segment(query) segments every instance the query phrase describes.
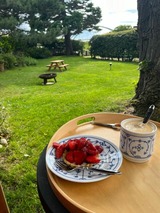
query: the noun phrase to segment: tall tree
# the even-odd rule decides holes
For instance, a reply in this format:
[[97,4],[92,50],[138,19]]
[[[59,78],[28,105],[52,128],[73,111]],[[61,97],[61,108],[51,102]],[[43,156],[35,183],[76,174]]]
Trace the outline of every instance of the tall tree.
[[14,38],[15,43],[24,43],[24,45],[19,45],[22,47],[21,51],[26,44],[30,46],[34,46],[38,43],[46,44],[53,43],[57,36],[61,35],[61,26],[55,20],[59,14],[62,8],[61,4],[59,0],[43,0],[45,1],[37,0],[27,0],[29,1],[23,0],[1,0],[0,9],[0,33],[5,33],[10,34],[10,36]]
[[61,13],[62,7],[61,2],[58,0],[42,0],[44,1],[38,0],[28,0],[25,4],[25,11],[26,11],[24,20],[28,25],[30,29],[31,30],[27,33],[30,35],[30,39],[31,41],[33,37],[37,42],[38,43],[52,43],[56,38],[56,37],[61,35],[61,25],[59,21],[57,21],[58,16],[59,18],[59,13]]
[[150,104],[155,104],[156,110],[152,118],[156,120],[160,121],[160,9],[159,11],[160,5],[160,0],[143,0],[145,1],[138,0],[138,24],[139,46],[139,58],[140,62],[139,67],[140,75],[136,90],[136,94],[133,100],[134,100],[133,104],[135,111],[137,115],[143,116],[147,109]]
[[60,0],[63,6],[64,6],[62,10],[61,14],[59,14],[59,20],[61,21],[62,25],[62,32],[65,38],[66,52],[67,55],[69,55],[73,53],[73,51],[71,41],[71,36],[74,35],[81,33],[84,30],[90,30],[97,29],[98,31],[98,27],[95,25],[100,21],[101,17],[101,11],[99,7],[94,7],[90,0]]
[[45,37],[50,39],[51,42],[51,38],[55,35],[59,35],[64,36],[65,41],[66,53],[67,55],[71,55],[73,52],[72,44],[71,40],[71,36],[81,33],[84,30],[88,30],[99,29],[96,25],[101,19],[101,11],[99,7],[94,7],[90,0],[42,0],[44,1],[38,0],[29,0],[26,5],[28,16],[26,16],[26,21],[28,22],[31,29],[31,33],[40,33],[40,35],[45,32],[47,36]]
[[5,29],[9,32],[13,32],[21,29],[20,27],[22,23],[26,23],[29,27],[30,31],[26,32],[34,37],[39,42],[43,41],[52,43],[56,36],[64,36],[65,40],[66,48],[66,54],[69,55],[73,53],[72,45],[71,40],[71,36],[81,33],[84,29],[88,30],[97,29],[99,28],[95,25],[101,20],[101,11],[99,7],[94,7],[90,0],[31,0],[25,1],[27,0],[1,0],[2,2],[0,6],[0,30]]
[[3,33],[11,33],[17,31],[20,25],[22,24],[23,20],[23,16],[24,12],[23,7],[23,2],[19,1],[9,0],[1,0],[0,7],[0,32]]

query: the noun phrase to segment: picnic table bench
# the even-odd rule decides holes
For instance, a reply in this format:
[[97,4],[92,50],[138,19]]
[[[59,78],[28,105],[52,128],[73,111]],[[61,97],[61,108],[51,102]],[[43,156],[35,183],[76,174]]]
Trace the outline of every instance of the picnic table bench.
[[59,65],[59,70],[62,71],[61,68],[65,68],[63,69],[67,70],[67,66],[70,64],[61,64],[63,65]]
[[53,66],[54,69],[55,65],[56,64],[50,64],[45,66],[48,67],[50,70]]
[[64,60],[53,60],[55,61],[50,61],[52,62],[48,65],[45,66],[48,67],[48,71],[50,71],[52,67],[53,69],[54,67],[54,71],[57,67],[59,70],[59,71],[63,71],[62,70],[63,67],[66,71],[67,70],[67,66],[70,64],[64,64]]

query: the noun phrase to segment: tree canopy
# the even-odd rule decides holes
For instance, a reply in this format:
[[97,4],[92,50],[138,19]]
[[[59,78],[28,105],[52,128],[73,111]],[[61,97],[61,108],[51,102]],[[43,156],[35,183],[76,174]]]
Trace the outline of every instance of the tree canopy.
[[[6,32],[12,34],[21,31],[25,31],[25,35],[32,35],[32,37],[36,38],[37,42],[50,42],[52,43],[55,38],[59,36],[64,36],[65,40],[67,55],[72,54],[71,35],[75,35],[80,33],[87,28],[87,30],[98,29],[96,25],[101,19],[101,11],[99,7],[94,7],[90,0],[35,0],[27,0],[29,1],[21,0],[2,0],[0,8],[0,32]],[[25,24],[24,28],[21,27]]]
[[101,11],[99,7],[94,7],[90,0],[73,0],[67,1],[61,0],[63,6],[64,6],[60,14],[59,15],[59,20],[61,21],[62,31],[62,35],[64,35],[65,39],[66,49],[66,53],[67,55],[72,54],[71,35],[75,35],[80,33],[84,30],[86,29],[88,30],[97,29],[99,28],[95,25],[100,21],[101,17]]

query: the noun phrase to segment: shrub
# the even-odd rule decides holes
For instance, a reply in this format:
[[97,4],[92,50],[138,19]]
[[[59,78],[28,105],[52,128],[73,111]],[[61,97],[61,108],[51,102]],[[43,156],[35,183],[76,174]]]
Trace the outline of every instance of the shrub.
[[12,51],[13,49],[12,43],[13,43],[12,39],[13,38],[7,35],[3,35],[1,36],[0,37],[0,52],[3,53],[7,53]]
[[47,58],[51,56],[52,56],[51,51],[47,50],[49,49],[43,48],[39,48],[35,47],[33,48],[29,48],[27,51],[28,55],[34,58],[38,59],[42,59]]
[[5,64],[5,68],[9,69],[14,67],[16,63],[16,58],[13,54],[9,53],[5,53],[7,54],[3,54],[4,64]]
[[82,41],[76,40],[72,40],[72,44],[74,53],[77,53],[79,56],[80,53],[83,54],[83,50],[84,44]]
[[36,65],[37,64],[37,60],[31,57],[24,57],[24,61],[27,66]]
[[5,66],[5,68],[10,69],[14,67],[15,66],[30,66],[35,65],[37,64],[37,60],[31,57],[27,57],[22,54],[23,55],[19,55],[15,56],[14,55],[10,53],[5,53],[7,54],[0,54],[0,62],[4,62]]
[[3,55],[1,53],[0,56],[0,63],[4,63]]
[[21,56],[16,56],[17,60],[17,66],[29,66],[36,65],[37,64],[37,60],[31,57]]
[[45,44],[45,47],[52,52],[52,55],[64,55],[65,53],[65,48],[64,39],[58,39],[49,44]]
[[90,41],[91,49],[91,53],[93,57],[99,56],[103,58],[117,58],[119,61],[121,57],[122,60],[126,60],[132,61],[134,57],[135,58],[138,57],[137,41],[138,37],[137,33],[138,32],[133,29],[131,30],[129,30],[117,32],[113,32],[102,35],[97,35],[92,37]]

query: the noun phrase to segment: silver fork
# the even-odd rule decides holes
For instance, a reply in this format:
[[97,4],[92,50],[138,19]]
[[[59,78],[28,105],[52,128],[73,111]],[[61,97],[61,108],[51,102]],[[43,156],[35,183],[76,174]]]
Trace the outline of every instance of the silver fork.
[[116,175],[116,174],[118,175],[123,174],[119,171],[110,170],[100,169],[96,168],[82,165],[83,166],[78,166],[75,168],[72,167],[68,165],[64,162],[60,160],[56,160],[55,162],[55,166],[57,166],[61,169],[70,173],[71,172],[72,172],[78,169],[84,169],[82,170],[86,169],[92,171],[94,171],[104,173],[108,175]]
[[119,124],[121,123],[112,123],[114,124],[108,123],[104,123],[93,121],[89,122],[94,125],[96,125],[106,127],[112,128],[116,130],[120,130],[121,125]]

